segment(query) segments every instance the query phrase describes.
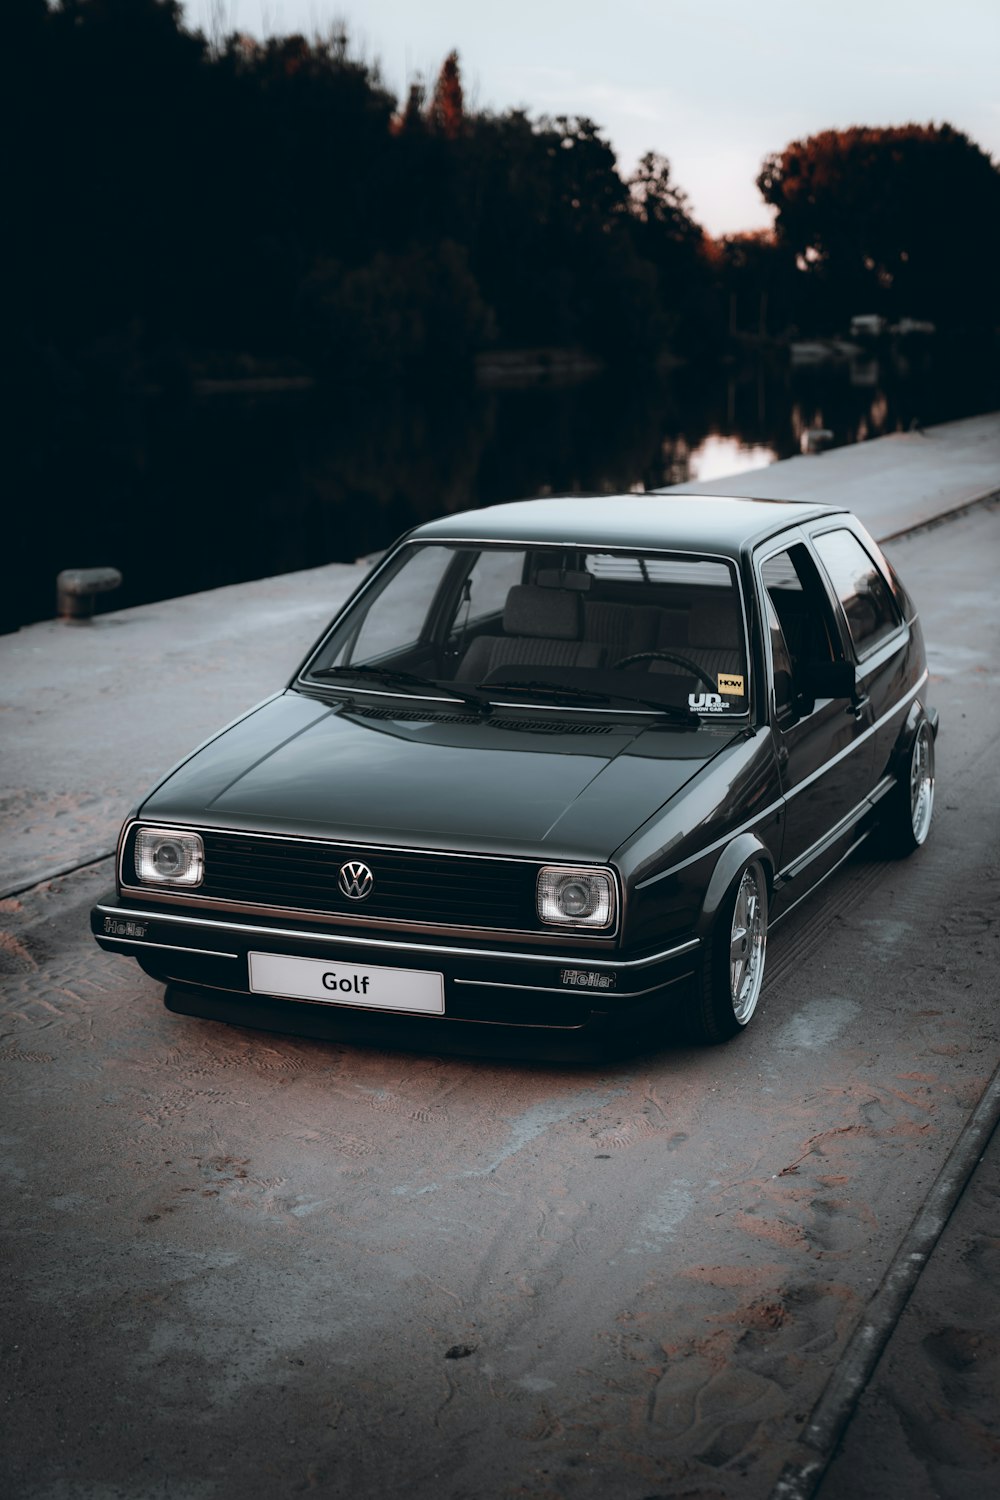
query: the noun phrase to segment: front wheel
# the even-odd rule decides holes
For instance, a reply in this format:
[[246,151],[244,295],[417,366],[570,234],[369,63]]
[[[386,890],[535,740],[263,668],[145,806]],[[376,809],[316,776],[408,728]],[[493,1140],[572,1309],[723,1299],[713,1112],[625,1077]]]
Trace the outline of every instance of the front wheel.
[[746,1027],[755,1012],[762,987],[765,963],[768,915],[768,890],[766,873],[760,861],[755,859],[748,862],[733,881],[719,910],[707,942],[690,1015],[692,1039],[712,1043],[726,1040]]

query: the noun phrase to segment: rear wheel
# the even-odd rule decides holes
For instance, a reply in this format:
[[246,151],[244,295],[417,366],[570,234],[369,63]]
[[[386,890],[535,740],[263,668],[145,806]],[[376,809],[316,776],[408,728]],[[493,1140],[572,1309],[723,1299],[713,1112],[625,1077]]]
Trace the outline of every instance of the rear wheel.
[[768,913],[767,877],[761,861],[755,859],[748,862],[733,881],[720,908],[708,940],[690,1014],[690,1029],[694,1040],[713,1043],[725,1040],[745,1028],[755,1012],[762,987],[765,963]]
[[905,770],[901,773],[896,787],[887,800],[883,829],[888,852],[904,857],[923,845],[929,834],[933,812],[935,784],[935,757],[933,732],[929,720],[925,719],[919,724],[913,739]]

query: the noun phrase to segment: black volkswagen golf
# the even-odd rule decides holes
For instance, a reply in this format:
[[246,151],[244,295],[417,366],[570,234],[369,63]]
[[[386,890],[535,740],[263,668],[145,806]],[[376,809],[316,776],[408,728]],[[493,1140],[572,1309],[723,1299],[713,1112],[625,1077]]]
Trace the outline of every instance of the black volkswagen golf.
[[759,1009],[768,931],[875,830],[901,855],[924,844],[932,821],[937,713],[927,705],[928,674],[919,619],[909,595],[873,540],[850,513],[821,505],[665,494],[523,501],[443,518],[409,532],[386,554],[325,632],[290,682],[167,773],[123,824],[115,891],[91,913],[99,945],[134,957],[165,989],[171,1011],[319,1037],[395,1038],[419,1045],[470,1050],[505,1027],[509,1036],[611,1040],[658,1016],[707,1043],[739,1034]]

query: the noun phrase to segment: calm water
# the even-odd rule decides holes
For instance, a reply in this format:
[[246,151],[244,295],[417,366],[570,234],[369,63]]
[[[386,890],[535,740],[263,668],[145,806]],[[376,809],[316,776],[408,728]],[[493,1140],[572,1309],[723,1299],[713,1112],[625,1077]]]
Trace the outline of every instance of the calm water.
[[919,351],[900,364],[858,359],[853,365],[797,368],[784,363],[679,370],[652,386],[631,386],[608,376],[570,387],[393,395],[380,402],[324,392],[250,399],[238,396],[175,400],[114,392],[65,402],[32,429],[32,462],[14,523],[17,554],[25,560],[7,600],[8,625],[52,616],[55,576],[61,568],[111,564],[123,570],[125,585],[104,604],[117,608],[337,560],[348,561],[383,548],[409,525],[445,513],[524,496],[573,491],[621,492],[721,476],[798,453],[803,429],[825,425],[841,444],[1000,407],[998,379],[957,360],[946,366]]

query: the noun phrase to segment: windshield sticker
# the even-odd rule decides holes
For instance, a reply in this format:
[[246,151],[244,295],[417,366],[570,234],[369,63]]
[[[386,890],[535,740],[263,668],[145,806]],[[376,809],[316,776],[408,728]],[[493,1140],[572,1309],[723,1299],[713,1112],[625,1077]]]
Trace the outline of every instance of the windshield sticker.
[[724,700],[721,695],[713,693],[688,694],[688,707],[696,712],[718,713],[728,711],[731,707],[730,703]]
[[732,693],[740,696],[744,695],[744,679],[742,675],[719,673],[718,678],[718,688],[720,693]]

